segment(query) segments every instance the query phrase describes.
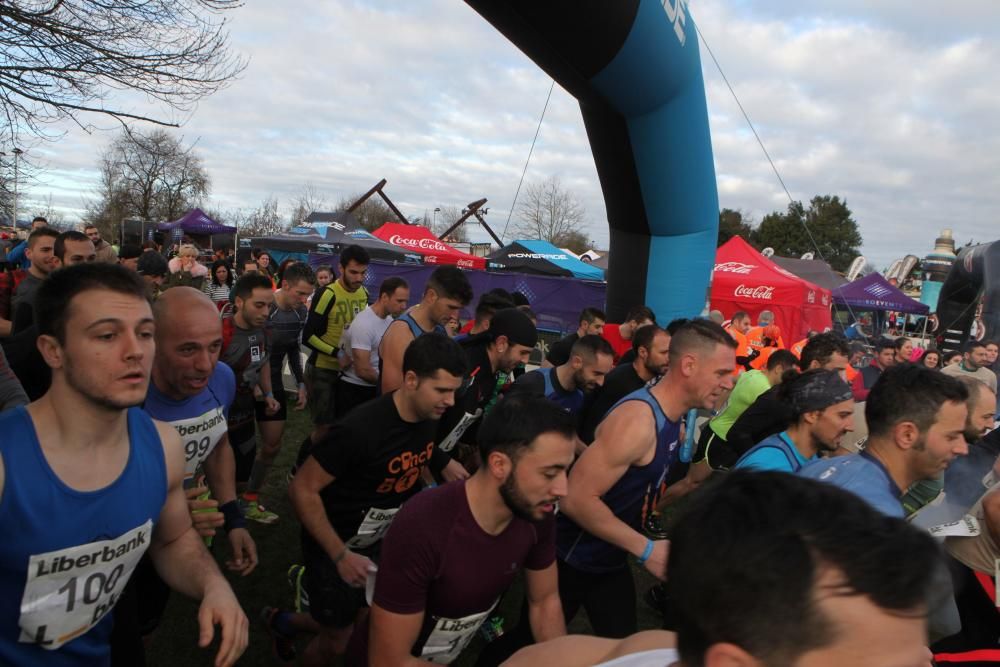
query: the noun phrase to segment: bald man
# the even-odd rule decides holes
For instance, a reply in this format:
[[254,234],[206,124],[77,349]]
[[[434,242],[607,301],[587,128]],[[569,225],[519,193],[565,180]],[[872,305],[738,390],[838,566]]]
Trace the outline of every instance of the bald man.
[[[247,529],[236,495],[234,452],[227,441],[227,414],[235,393],[235,378],[232,370],[219,360],[223,339],[219,310],[206,294],[190,287],[180,286],[163,292],[154,304],[156,350],[148,393],[143,407],[153,418],[171,424],[181,437],[185,453],[185,485],[194,526],[204,538],[213,538],[220,527],[226,531],[231,557],[226,564],[230,570],[246,577],[258,565],[256,546]],[[149,635],[157,626],[166,606],[170,588],[156,575],[150,563],[142,562],[134,576],[136,607],[130,611],[138,616],[139,632],[132,631],[133,639],[139,634]],[[127,640],[115,637],[114,665],[136,664],[136,659],[118,651]],[[141,643],[132,641],[130,650],[141,651]]]

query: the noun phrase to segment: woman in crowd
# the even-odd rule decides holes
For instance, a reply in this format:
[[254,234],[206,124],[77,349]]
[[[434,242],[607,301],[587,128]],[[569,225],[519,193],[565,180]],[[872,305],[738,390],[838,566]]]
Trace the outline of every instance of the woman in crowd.
[[211,268],[210,279],[206,281],[204,290],[216,304],[227,303],[230,298],[230,292],[234,282],[232,273],[226,260],[219,259],[214,262]]
[[208,268],[198,262],[198,248],[192,244],[181,244],[177,256],[170,260],[168,264],[170,275],[167,282],[169,287],[181,285],[190,286],[201,290],[209,272]]
[[924,366],[934,369],[940,368],[940,364],[941,356],[938,350],[934,348],[929,348],[923,355],[921,360]]

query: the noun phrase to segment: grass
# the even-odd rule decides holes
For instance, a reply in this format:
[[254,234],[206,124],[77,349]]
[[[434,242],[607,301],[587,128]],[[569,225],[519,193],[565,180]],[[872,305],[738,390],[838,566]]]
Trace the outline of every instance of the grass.
[[[269,526],[251,523],[249,527],[258,548],[260,562],[256,570],[246,578],[227,576],[250,621],[250,643],[239,664],[243,667],[263,667],[277,664],[271,653],[267,635],[259,624],[258,615],[264,605],[291,608],[292,592],[286,581],[286,571],[290,565],[300,561],[299,526],[287,496],[286,474],[294,461],[300,444],[311,428],[308,413],[290,410],[283,440],[283,447],[269,475],[269,480],[261,495],[262,503],[281,517],[277,523]],[[162,623],[147,654],[150,667],[164,667],[212,665],[218,642],[203,651],[197,647],[197,603],[173,593]],[[639,601],[639,629],[659,628],[661,619],[641,601],[641,596],[655,581],[644,569],[634,568]],[[519,582],[504,597],[500,606],[501,615],[511,624],[518,618],[523,593]],[[482,645],[476,640],[455,664],[462,666],[472,666]],[[585,634],[590,632],[585,613],[581,611],[570,626],[569,632]],[[223,533],[215,541],[214,553],[221,564],[228,552]]]

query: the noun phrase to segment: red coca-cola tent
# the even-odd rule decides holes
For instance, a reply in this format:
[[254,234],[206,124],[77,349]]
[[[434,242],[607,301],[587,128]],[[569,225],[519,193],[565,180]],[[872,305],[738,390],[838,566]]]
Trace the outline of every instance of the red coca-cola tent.
[[717,249],[711,289],[711,308],[720,310],[727,320],[739,310],[748,312],[756,325],[758,314],[763,310],[771,310],[775,316],[775,323],[780,327],[784,341],[789,345],[805,337],[809,330],[823,332],[832,326],[830,291],[796,276],[761,254],[737,235]]
[[387,222],[372,233],[379,238],[391,244],[410,251],[419,253],[424,256],[425,263],[432,264],[449,264],[465,268],[486,269],[486,259],[459,251],[439,240],[428,228],[418,225],[412,225],[400,223]]

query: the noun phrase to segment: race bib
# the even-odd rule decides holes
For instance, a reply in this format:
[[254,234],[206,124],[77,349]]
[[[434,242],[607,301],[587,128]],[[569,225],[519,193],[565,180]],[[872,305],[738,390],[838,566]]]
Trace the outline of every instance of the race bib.
[[185,476],[193,476],[200,466],[227,432],[227,421],[221,405],[195,417],[170,422],[181,438],[184,445],[185,457]]
[[148,519],[144,524],[116,538],[31,556],[20,611],[20,642],[37,644],[48,650],[54,650],[91,629],[113,608],[139,560],[149,545],[153,523]]
[[260,363],[263,358],[262,348],[258,345],[252,345],[249,349],[250,353],[250,357],[251,363]]
[[966,515],[960,520],[934,526],[928,529],[931,535],[935,537],[974,537],[980,535],[981,529],[978,521],[974,516]]
[[422,649],[421,657],[435,664],[449,664],[457,658],[470,642],[479,628],[491,613],[494,604],[490,608],[483,612],[467,616],[459,619],[437,618],[435,624]]
[[381,540],[400,508],[383,509],[371,508],[367,512],[361,525],[356,535],[348,540],[347,547],[353,549],[364,549],[373,545]]
[[439,448],[445,452],[450,452],[458,443],[466,431],[482,414],[482,409],[478,408],[475,413],[464,413],[460,420],[446,438],[440,443]]

